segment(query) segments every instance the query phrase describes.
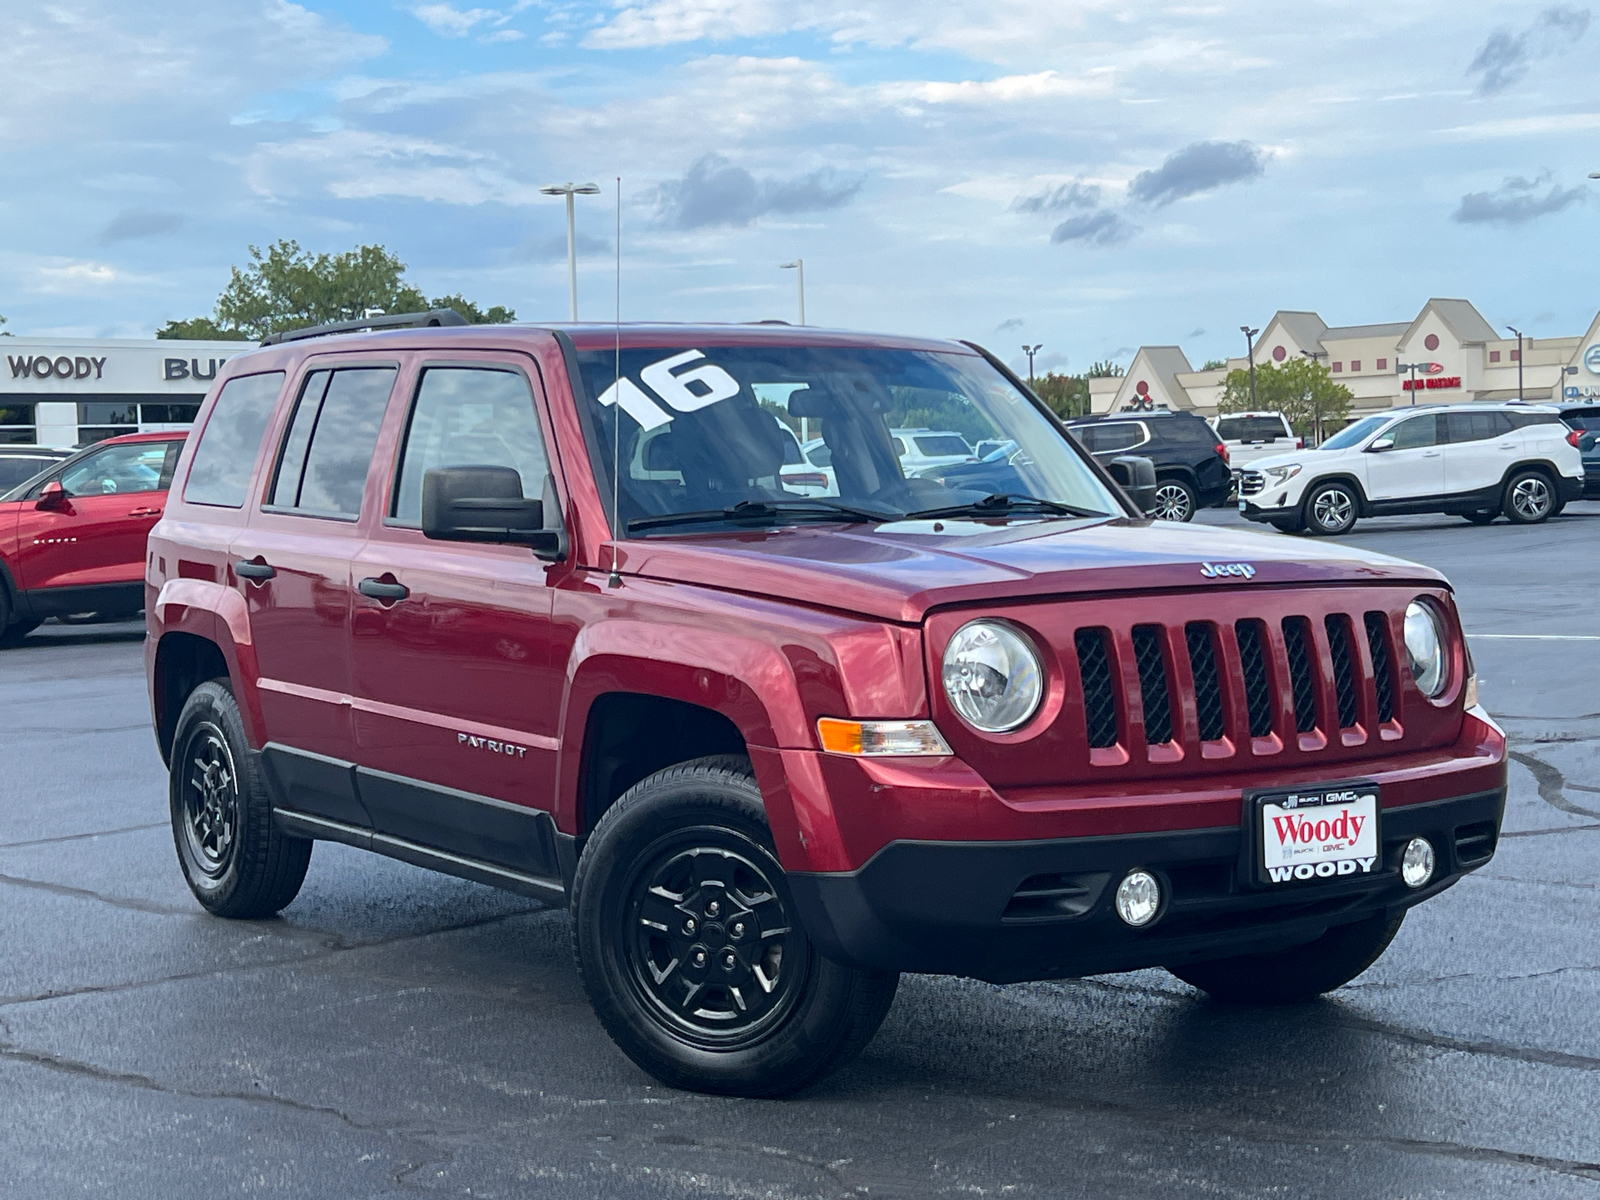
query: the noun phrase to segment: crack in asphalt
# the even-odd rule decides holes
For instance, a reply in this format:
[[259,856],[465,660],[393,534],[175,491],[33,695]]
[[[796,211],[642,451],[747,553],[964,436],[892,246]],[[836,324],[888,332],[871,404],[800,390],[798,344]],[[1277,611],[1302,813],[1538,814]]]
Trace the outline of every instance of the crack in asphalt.
[[[169,984],[211,978],[219,978],[236,973],[257,970],[267,970],[321,961],[335,955],[376,947],[381,947],[481,927],[549,910],[543,905],[512,912],[385,938],[349,941],[332,934],[267,927],[267,931],[289,940],[314,940],[322,948],[287,958],[217,967],[141,980],[59,989],[33,994],[0,996],[0,1009],[88,995],[116,994]],[[243,928],[263,928],[261,923],[236,922]]]
[[1588,809],[1573,802],[1565,796],[1566,781],[1564,775],[1559,768],[1532,755],[1514,750],[1508,750],[1508,757],[1526,768],[1534,777],[1540,798],[1555,808],[1574,815],[1600,818],[1600,810]]
[[1575,826],[1558,827],[1543,829],[1519,831],[1502,831],[1500,835],[1501,840],[1512,838],[1544,836],[1574,832],[1600,830],[1600,823]]
[[22,877],[0,874],[0,885],[40,891],[70,898],[94,901],[118,908],[165,916],[197,916],[195,909],[130,898],[109,896],[86,889]]
[[0,852],[15,849],[119,835],[129,833],[169,827],[170,822],[163,821],[115,829],[51,837],[8,843],[0,843]]

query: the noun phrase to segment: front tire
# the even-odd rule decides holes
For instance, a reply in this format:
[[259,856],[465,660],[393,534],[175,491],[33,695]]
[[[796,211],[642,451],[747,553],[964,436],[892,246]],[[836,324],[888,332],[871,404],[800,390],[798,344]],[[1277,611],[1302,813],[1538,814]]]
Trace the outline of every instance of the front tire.
[[1311,943],[1271,954],[1242,956],[1166,968],[1170,973],[1224,1003],[1248,1005],[1279,1005],[1308,1002],[1353,980],[1371,966],[1385,951],[1403,923],[1404,913],[1390,921],[1381,915],[1367,920],[1334,927]]
[[190,694],[176,722],[169,775],[169,808],[179,861],[191,890],[204,909],[223,918],[248,919],[272,916],[294,900],[307,873],[313,842],[284,834],[273,820],[269,796],[255,760],[250,755],[238,706],[225,681],[204,682]]
[[1179,522],[1190,522],[1198,509],[1198,496],[1196,490],[1182,478],[1169,477],[1158,480],[1152,508],[1149,515],[1156,519]]
[[1317,536],[1336,536],[1349,532],[1355,525],[1359,512],[1359,498],[1351,485],[1342,481],[1332,481],[1315,486],[1304,500],[1303,521],[1307,531]]
[[1515,524],[1540,524],[1554,514],[1555,493],[1549,477],[1545,472],[1535,469],[1527,469],[1516,473],[1506,484],[1502,509],[1505,516]]
[[807,940],[774,850],[760,793],[747,758],[717,755],[666,768],[635,785],[604,814],[580,857],[573,888],[574,947],[586,992],[603,1026],[626,1055],[661,1082],[687,1090],[752,1097],[775,1097],[801,1089],[851,1061],[870,1040],[892,1004],[899,976],[858,971],[824,959]]

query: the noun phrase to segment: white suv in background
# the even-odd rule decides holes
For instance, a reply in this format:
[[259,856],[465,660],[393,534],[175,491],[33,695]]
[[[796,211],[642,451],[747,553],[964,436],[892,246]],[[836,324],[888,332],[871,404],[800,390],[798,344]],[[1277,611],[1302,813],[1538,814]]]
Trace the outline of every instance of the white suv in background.
[[978,457],[960,433],[954,431],[923,428],[891,428],[893,447],[902,464],[903,473],[908,477],[930,468],[947,466],[978,461]]
[[1554,408],[1520,404],[1476,404],[1377,414],[1360,419],[1314,448],[1258,459],[1239,475],[1239,511],[1247,519],[1268,523],[1282,531],[1332,535],[1348,532],[1359,517],[1434,512],[1458,514],[1477,524],[1487,524],[1502,514],[1515,523],[1538,523],[1555,514],[1583,493],[1583,467],[1576,432],[1567,428]]
[[1240,412],[1224,414],[1210,420],[1217,439],[1228,447],[1228,458],[1236,477],[1244,467],[1262,458],[1304,448],[1304,440],[1295,434],[1287,418],[1280,411]]

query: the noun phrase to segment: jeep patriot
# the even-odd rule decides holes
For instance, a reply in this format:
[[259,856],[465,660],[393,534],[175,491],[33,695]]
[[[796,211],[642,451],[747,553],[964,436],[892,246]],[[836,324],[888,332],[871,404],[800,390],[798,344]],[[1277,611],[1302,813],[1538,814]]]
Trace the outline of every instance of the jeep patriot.
[[[219,917],[263,918],[294,900],[316,840],[332,840],[570,907],[580,977],[602,1025],[639,1067],[678,1088],[777,1096],[813,1082],[859,1053],[885,1016],[902,972],[945,973],[1004,983],[1163,967],[1223,1002],[1302,1001],[1350,981],[1385,951],[1409,908],[1440,893],[1494,854],[1506,792],[1505,738],[1483,710],[1449,583],[1432,569],[1347,547],[1153,522],[1002,364],[971,344],[774,326],[462,326],[452,312],[281,334],[222,368],[185,446],[146,557],[147,672],[179,863],[198,902]],[[904,475],[889,430],[925,426],[1024,448],[977,489]],[[827,495],[793,493],[780,478],[790,431],[832,451]]]

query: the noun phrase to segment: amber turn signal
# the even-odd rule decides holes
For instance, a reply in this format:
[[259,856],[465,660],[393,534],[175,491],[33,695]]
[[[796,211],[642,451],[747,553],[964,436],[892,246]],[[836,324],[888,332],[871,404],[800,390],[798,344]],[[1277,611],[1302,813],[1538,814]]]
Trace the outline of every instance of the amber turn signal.
[[819,739],[824,751],[855,756],[950,756],[952,752],[932,722],[925,720],[898,720],[856,721],[822,717],[818,722]]

